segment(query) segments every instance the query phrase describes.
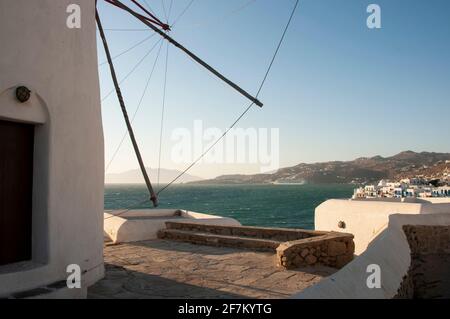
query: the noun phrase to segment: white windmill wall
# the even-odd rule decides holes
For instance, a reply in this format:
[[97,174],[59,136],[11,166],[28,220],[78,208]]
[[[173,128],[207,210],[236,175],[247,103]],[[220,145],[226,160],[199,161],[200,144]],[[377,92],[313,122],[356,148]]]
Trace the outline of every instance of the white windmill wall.
[[[0,0],[0,119],[4,119],[36,124],[33,200],[33,261],[0,267],[0,297],[32,289],[67,279],[66,267],[70,264],[79,264],[84,272],[83,279],[83,289],[71,292],[72,296],[84,296],[85,288],[103,275],[103,213],[104,151],[97,65],[95,11],[95,0]],[[74,3],[81,6],[81,29],[70,29],[66,26],[67,6]],[[25,85],[32,90],[31,100],[23,104],[17,102],[14,95],[15,87]]]

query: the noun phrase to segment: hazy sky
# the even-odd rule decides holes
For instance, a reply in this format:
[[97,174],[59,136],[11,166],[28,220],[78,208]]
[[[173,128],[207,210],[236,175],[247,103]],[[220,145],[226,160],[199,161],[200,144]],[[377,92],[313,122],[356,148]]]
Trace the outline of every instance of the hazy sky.
[[[357,157],[378,155],[389,156],[404,150],[450,152],[450,2],[446,0],[371,0],[303,0],[299,7],[269,78],[260,96],[265,105],[262,109],[255,107],[239,122],[239,128],[280,128],[280,166],[289,166],[304,162],[353,159]],[[256,93],[294,4],[295,0],[195,0],[190,8],[174,27],[171,35],[251,93]],[[249,103],[244,98],[200,67],[175,47],[169,47],[167,94],[161,167],[181,169],[189,164],[174,164],[171,154],[175,142],[171,138],[172,132],[179,127],[193,130],[194,120],[202,120],[205,127],[227,128]],[[156,168],[158,164],[160,127],[166,48],[165,43],[134,125],[146,165]],[[121,140],[125,127],[116,96],[112,95],[103,102],[103,111],[107,164]],[[134,113],[157,55],[157,47],[122,85],[124,95],[130,114]],[[126,13],[100,2],[100,12],[105,29],[141,29],[145,27]],[[114,56],[150,35],[152,31],[108,31],[107,35]],[[159,39],[157,35],[115,60],[119,78],[123,78]],[[192,169],[191,174],[206,177],[232,173],[258,173],[256,165],[223,165],[202,164]],[[138,167],[128,138],[107,171],[115,173]],[[366,8],[371,2],[381,6],[382,29],[368,30]],[[113,88],[108,68],[105,64],[99,68],[103,97]],[[168,22],[172,22],[191,0],[174,0]],[[162,20],[166,20],[161,0],[146,0]],[[99,63],[105,60],[102,46],[99,41]],[[163,0],[167,16],[172,0]]]

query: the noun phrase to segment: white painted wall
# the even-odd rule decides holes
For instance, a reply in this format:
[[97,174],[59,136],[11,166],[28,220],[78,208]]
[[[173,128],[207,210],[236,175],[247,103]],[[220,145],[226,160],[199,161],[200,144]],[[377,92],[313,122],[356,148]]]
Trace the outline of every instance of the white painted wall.
[[[84,287],[92,283],[103,275],[103,195],[104,169],[103,138],[97,64],[95,14],[95,0],[41,0],[37,1],[21,0],[0,0],[0,40],[1,46],[0,69],[0,118],[36,124],[33,202],[33,261],[0,267],[0,296],[31,289],[65,279],[67,264],[79,264],[86,272],[83,278]],[[67,6],[75,2],[81,6],[81,29],[70,29],[66,28]],[[15,87],[25,85],[32,90],[31,100],[23,104],[18,103],[14,96]]]
[[[389,220],[389,216],[393,214],[423,214],[446,213],[450,213],[450,203],[433,204],[426,202],[412,203],[396,201],[350,200],[333,199],[325,202],[318,206],[315,211],[315,230],[346,232],[354,235],[355,249],[355,254],[359,255],[364,251],[372,240],[386,228]],[[344,221],[346,225],[346,229],[338,228],[339,221]]]
[[[388,227],[381,232],[369,246],[367,250],[354,260],[339,271],[315,285],[293,296],[293,298],[308,299],[332,298],[335,299],[386,299],[393,298],[397,293],[403,278],[407,273],[411,262],[409,245],[406,237],[402,229],[402,225],[450,225],[450,213],[445,214],[419,214],[415,215],[407,214],[394,214],[389,216]],[[380,268],[381,288],[369,288],[367,284],[367,278],[372,274],[367,272],[368,265],[377,264]]]
[[438,204],[442,204],[446,203],[450,204],[450,197],[446,197],[442,198],[430,197],[432,198],[422,198],[422,200],[432,203]]
[[[156,239],[158,231],[166,228],[165,222],[170,221],[185,221],[191,223],[198,223],[211,225],[232,226],[242,226],[237,220],[230,218],[193,212],[184,210],[164,209],[152,209],[148,210],[134,210],[123,213],[120,211],[111,211],[105,212],[105,220],[104,225],[105,239],[114,243],[134,242],[148,240]],[[181,211],[180,219],[172,219],[177,211]]]

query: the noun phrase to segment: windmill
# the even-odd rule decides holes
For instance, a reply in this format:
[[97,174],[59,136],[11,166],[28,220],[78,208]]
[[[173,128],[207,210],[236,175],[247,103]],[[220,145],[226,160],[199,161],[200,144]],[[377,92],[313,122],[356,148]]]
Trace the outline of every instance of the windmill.
[[[122,2],[118,0],[103,0],[107,3],[117,8],[126,12],[174,46],[189,56],[194,61],[225,83],[230,87],[250,101],[250,105],[246,109],[223,135],[219,140],[224,137],[227,133],[254,105],[263,107],[263,103],[258,98],[264,84],[271,69],[285,36],[288,28],[299,3],[299,0],[297,0],[288,21],[278,45],[260,86],[257,94],[253,96],[237,84],[225,76],[190,50],[169,35],[171,28],[169,24],[163,22],[154,14],[149,11],[137,0],[130,0],[137,8],[133,9]],[[203,153],[200,158],[192,164],[171,182],[157,193],[154,189],[151,182],[144,164],[141,153],[137,144],[135,136],[127,110],[115,69],[113,61],[98,10],[96,10],[96,20],[105,51],[116,93],[133,147],[135,153],[151,200],[154,207],[158,207],[158,194],[168,187],[197,163],[201,157],[202,157],[213,148],[218,141]]]

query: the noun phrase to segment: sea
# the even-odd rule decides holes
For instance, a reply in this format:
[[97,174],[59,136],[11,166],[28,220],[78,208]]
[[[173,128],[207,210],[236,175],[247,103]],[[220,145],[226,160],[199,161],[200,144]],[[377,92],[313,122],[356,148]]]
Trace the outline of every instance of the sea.
[[[314,211],[317,206],[328,199],[343,198],[351,198],[353,191],[354,185],[339,184],[313,185],[315,184],[291,185],[274,185],[270,184],[258,185],[210,185],[181,184],[173,185],[161,193],[159,197],[160,204],[159,208],[181,209],[233,218],[238,220],[242,225],[253,226],[314,229]],[[149,203],[135,206],[149,197],[145,185],[115,185],[105,185],[105,210],[126,209],[132,207],[138,209],[152,207]]]

